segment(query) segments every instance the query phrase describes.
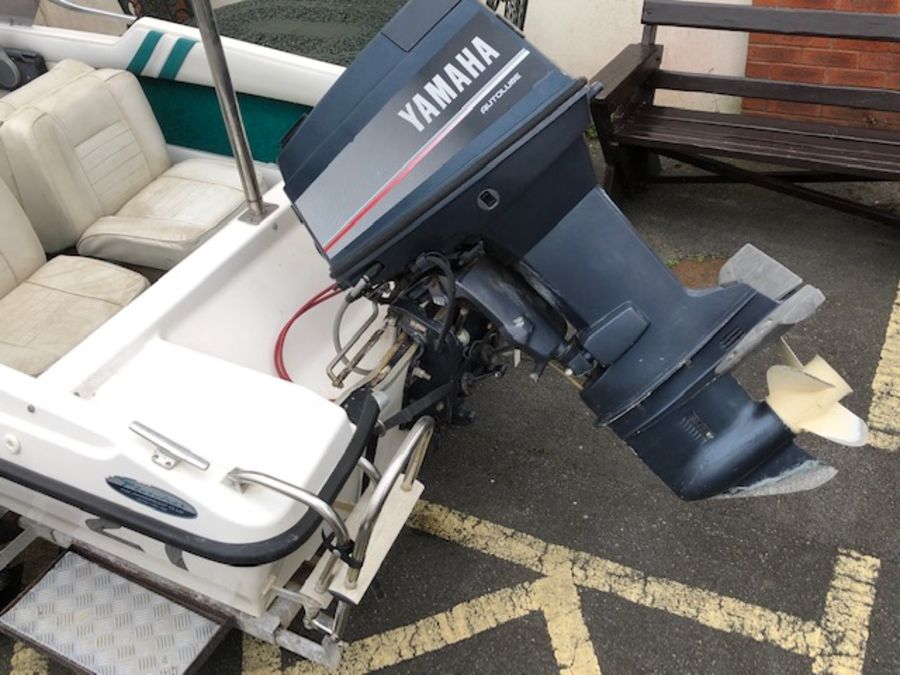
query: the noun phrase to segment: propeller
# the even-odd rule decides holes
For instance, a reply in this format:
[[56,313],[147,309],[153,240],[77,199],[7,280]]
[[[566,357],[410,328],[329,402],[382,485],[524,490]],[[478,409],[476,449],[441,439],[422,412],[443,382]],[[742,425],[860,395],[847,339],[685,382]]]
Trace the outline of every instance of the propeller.
[[783,338],[779,346],[780,364],[771,367],[767,374],[769,393],[766,403],[795,434],[803,431],[815,434],[842,445],[857,447],[867,444],[868,430],[865,422],[838,402],[852,392],[852,388],[822,357],[817,356],[804,365]]

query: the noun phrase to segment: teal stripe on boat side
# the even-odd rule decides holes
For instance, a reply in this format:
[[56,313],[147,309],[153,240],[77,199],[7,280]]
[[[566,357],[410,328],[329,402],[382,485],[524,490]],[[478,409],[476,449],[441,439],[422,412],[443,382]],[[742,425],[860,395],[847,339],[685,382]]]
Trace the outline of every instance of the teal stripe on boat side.
[[127,70],[137,75],[141,74],[149,61],[156,47],[163,35],[160,31],[151,30],[147,34],[141,44],[131,61],[127,66]]
[[[168,144],[205,151],[231,157],[232,152],[214,88],[173,80],[165,80],[141,76],[139,80]],[[282,138],[312,109],[308,106],[239,92],[239,104],[254,160],[274,163],[280,153]]]
[[174,80],[191,50],[197,43],[197,41],[189,38],[182,37],[177,40],[163,66],[158,77],[167,80]]

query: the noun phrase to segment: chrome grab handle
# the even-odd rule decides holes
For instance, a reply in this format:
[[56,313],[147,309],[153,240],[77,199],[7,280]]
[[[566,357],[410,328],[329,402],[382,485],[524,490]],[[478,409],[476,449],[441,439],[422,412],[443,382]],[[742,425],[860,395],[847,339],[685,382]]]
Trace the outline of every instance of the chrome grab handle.
[[233,469],[226,477],[228,481],[240,488],[250,484],[258,485],[272,490],[303,504],[320,516],[334,534],[336,547],[346,546],[350,541],[350,535],[345,523],[331,505],[316,495],[294,485],[264,473],[239,469]]
[[130,430],[156,447],[153,457],[153,461],[167,470],[173,468],[182,461],[202,471],[206,471],[211,465],[208,461],[181,445],[142,423],[134,420],[129,426]]
[[[347,587],[355,588],[375,524],[382,511],[387,498],[404,469],[406,474],[400,488],[407,492],[411,489],[420,469],[434,430],[435,423],[433,418],[426,416],[416,422],[388,467],[375,485],[354,544],[351,538],[346,524],[330,504],[306,490],[264,473],[234,469],[226,477],[227,481],[241,489],[250,483],[268,488],[305,505],[319,515],[335,535],[334,548],[339,549],[353,543],[353,558],[360,565],[350,567],[347,577]],[[327,588],[337,556],[332,555],[317,581],[317,589],[323,591]],[[360,465],[365,472],[368,462],[364,461]]]
[[374,465],[374,464],[364,457],[360,457],[357,463],[357,465],[370,480],[375,483],[379,482],[382,478],[382,474]]
[[[365,516],[360,525],[354,546],[353,557],[360,564],[364,561],[374,526],[394,485],[405,468],[406,472],[401,489],[409,492],[416,479],[434,431],[435,422],[432,417],[426,416],[421,418],[415,423],[401,447],[374,488]],[[348,569],[346,583],[349,588],[355,588],[362,565]]]
[[49,0],[51,3],[72,11],[100,16],[106,18],[121,21],[130,24],[136,21],[137,17],[122,13],[121,14],[97,8],[80,5],[68,0]]

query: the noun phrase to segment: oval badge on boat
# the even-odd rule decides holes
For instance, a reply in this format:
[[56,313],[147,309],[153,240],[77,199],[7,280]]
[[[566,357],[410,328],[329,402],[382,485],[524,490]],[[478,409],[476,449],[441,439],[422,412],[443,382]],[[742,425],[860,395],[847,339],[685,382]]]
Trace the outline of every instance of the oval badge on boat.
[[190,504],[178,497],[162,489],[125,477],[113,476],[106,479],[107,484],[122,495],[143,505],[168,515],[184,518],[197,518],[197,512]]

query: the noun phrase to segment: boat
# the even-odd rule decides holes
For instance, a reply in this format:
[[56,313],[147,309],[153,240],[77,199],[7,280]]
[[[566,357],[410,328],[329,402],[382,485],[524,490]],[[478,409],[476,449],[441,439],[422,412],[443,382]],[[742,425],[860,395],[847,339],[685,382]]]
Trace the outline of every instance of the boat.
[[[219,36],[208,0],[192,3],[199,28],[147,18],[119,17],[130,25],[119,37],[14,22],[0,24],[1,76],[11,91],[0,98],[0,211],[0,283],[0,502],[22,529],[0,554],[4,567],[38,537],[56,543],[64,552],[48,573],[0,614],[0,628],[83,670],[130,660],[135,672],[182,672],[211,649],[229,626],[330,667],[338,665],[348,611],[359,604],[424,488],[418,475],[435,428],[468,420],[463,401],[480,379],[500,376],[525,357],[537,381],[548,366],[561,370],[590,410],[684,500],[777,494],[818,487],[835,473],[793,441],[803,431],[851,446],[865,443],[865,424],[839,403],[850,387],[822,358],[804,364],[781,342],[781,363],[769,369],[770,397],[753,401],[730,373],[745,357],[811,315],[825,299],[821,292],[750,244],[726,262],[715,289],[684,289],[596,184],[583,136],[598,86],[563,73],[507,22],[476,0],[411,0],[347,68]],[[155,650],[132,624],[111,631],[107,612],[134,613],[136,605],[165,608],[166,630],[191,634],[168,650]],[[72,598],[94,589],[120,601],[58,600],[60,587]],[[103,643],[81,637],[85,625],[107,626]]]

